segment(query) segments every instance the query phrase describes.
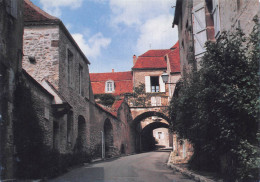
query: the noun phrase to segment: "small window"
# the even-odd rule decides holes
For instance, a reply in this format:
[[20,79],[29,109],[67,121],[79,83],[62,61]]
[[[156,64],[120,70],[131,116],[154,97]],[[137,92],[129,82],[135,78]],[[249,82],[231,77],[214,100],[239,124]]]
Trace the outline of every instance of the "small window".
[[6,9],[7,11],[12,17],[17,18],[17,1],[19,0],[10,0],[6,1]]
[[164,133],[162,132],[158,132],[158,139],[164,139]]
[[67,67],[68,73],[67,72],[68,76],[68,85],[71,86],[73,81],[72,80],[72,73],[73,67],[72,69],[73,63],[73,55],[71,51],[69,49],[67,52],[67,57],[68,63]]
[[79,94],[82,96],[84,96],[83,87],[83,83],[82,85],[83,79],[83,68],[80,64],[79,66]]
[[159,77],[157,76],[151,76],[151,92],[159,92],[159,87],[160,89],[159,84]]
[[110,92],[114,92],[114,82],[111,80],[110,80],[106,82],[106,89],[105,87],[106,90],[104,91],[109,93]]
[[49,120],[49,109],[50,108],[46,107],[44,109],[44,118],[48,120]]

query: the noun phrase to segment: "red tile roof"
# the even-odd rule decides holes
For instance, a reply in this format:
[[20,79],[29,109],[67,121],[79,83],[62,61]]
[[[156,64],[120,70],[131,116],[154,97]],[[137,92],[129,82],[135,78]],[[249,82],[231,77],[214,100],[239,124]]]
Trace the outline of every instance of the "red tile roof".
[[50,15],[36,6],[29,0],[24,0],[25,4],[24,5],[24,21],[27,22],[35,22],[33,21],[40,22],[53,22],[60,21],[59,19],[55,17]]
[[165,69],[167,68],[167,64],[164,58],[165,57],[138,57],[138,58],[135,65],[134,65],[133,69],[154,69],[154,68],[158,69],[162,68],[160,69]]
[[180,66],[179,47],[179,42],[177,42],[174,46],[169,49],[155,50],[150,50],[143,54],[138,57],[136,62],[134,66],[133,65],[133,69],[166,69],[167,67],[167,63],[165,59],[165,57],[167,54],[170,62],[170,68],[172,73],[175,72],[180,72]]
[[179,47],[179,42],[178,42],[172,47],[173,51],[172,51],[168,54],[170,65],[171,74],[172,73],[180,72],[180,62]]
[[92,88],[94,94],[101,94],[105,93],[105,85],[106,81],[111,80],[113,80],[115,85],[115,92],[112,93],[115,95],[120,95],[124,93],[132,93],[133,91],[133,90],[132,72],[128,71],[126,72],[119,72],[101,73],[90,73],[90,77]]
[[150,50],[143,54],[138,57],[160,57],[164,56],[172,50],[168,49],[163,49],[161,50]]

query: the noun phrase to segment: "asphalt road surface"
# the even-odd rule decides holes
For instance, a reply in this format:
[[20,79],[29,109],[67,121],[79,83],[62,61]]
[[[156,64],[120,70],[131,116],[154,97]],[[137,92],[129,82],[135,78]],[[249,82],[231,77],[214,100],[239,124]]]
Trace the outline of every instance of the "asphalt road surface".
[[167,161],[169,156],[169,152],[149,152],[140,154],[123,157],[103,162],[94,163],[80,168],[75,169],[69,172],[64,175],[49,181],[54,182],[194,182],[188,178],[177,172],[174,172],[166,166]]

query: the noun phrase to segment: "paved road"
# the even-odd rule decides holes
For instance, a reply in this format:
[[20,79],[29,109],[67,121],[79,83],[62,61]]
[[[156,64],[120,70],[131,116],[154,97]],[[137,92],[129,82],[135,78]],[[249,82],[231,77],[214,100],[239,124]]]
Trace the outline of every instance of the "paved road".
[[92,164],[73,170],[66,174],[50,181],[53,182],[194,182],[178,173],[174,173],[170,168],[169,170],[166,165],[168,159],[169,153],[167,152],[148,152],[150,153],[145,153],[123,157],[116,159],[108,161]]

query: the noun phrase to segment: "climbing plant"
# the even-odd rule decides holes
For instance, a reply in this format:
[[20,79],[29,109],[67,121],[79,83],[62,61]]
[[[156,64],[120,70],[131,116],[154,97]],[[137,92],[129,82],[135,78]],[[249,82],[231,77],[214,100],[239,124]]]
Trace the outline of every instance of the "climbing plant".
[[116,99],[114,95],[110,94],[97,94],[93,97],[95,97],[96,100],[97,98],[97,103],[99,103],[105,106],[111,107],[115,101]]
[[193,72],[182,80],[181,87],[177,96],[172,99],[169,109],[171,120],[173,130],[178,133],[181,138],[186,138],[193,144],[194,150],[194,154],[190,161],[190,166],[197,169],[214,170],[220,169],[226,181],[232,182],[237,180],[242,181],[257,181],[259,169],[259,149],[257,137],[259,134],[259,95],[260,91],[259,84],[259,67],[260,53],[259,44],[260,40],[258,19],[255,18],[256,25],[253,30],[250,37],[245,37],[245,34],[239,29],[234,33],[223,32],[221,36],[214,42],[206,42],[206,51],[201,62],[201,70]]

